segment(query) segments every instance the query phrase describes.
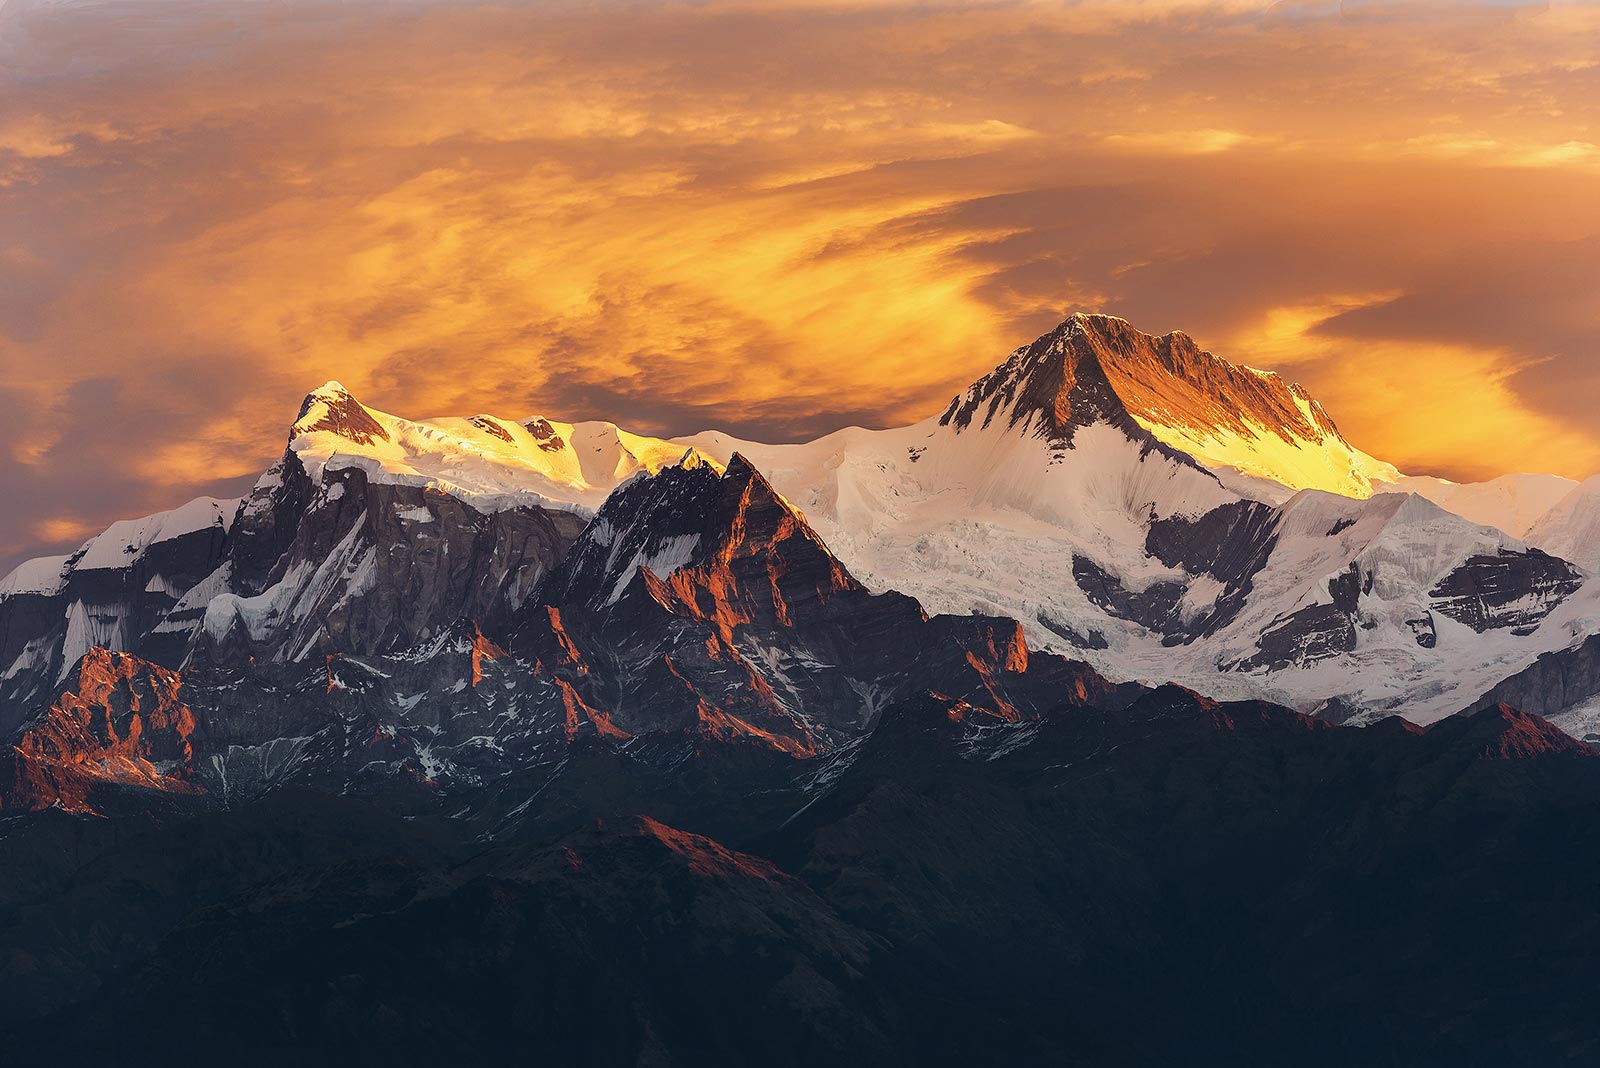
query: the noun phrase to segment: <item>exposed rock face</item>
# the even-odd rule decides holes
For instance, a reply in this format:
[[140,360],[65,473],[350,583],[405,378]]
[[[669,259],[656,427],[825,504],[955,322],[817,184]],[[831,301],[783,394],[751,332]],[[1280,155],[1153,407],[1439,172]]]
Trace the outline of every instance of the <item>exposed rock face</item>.
[[469,421],[479,429],[504,442],[512,443],[516,440],[508,429],[493,417],[485,415],[477,415],[470,417]]
[[[1121,579],[1084,556],[1073,557],[1073,577],[1092,603],[1113,616],[1133,621],[1161,636],[1167,645],[1188,644],[1224,629],[1236,619],[1254,587],[1255,576],[1266,567],[1278,542],[1281,512],[1261,502],[1243,500],[1220,506],[1197,517],[1176,515],[1150,520],[1144,547],[1149,556],[1184,573],[1182,581],[1156,581],[1135,592],[1126,589]],[[1209,600],[1185,610],[1185,600],[1196,578],[1212,579],[1219,587]]]
[[1121,391],[1133,392],[1139,404],[1134,365],[1152,357],[1152,349],[1171,345],[1171,339],[1153,339],[1134,330],[1123,321],[1107,316],[1074,315],[1053,331],[1024,347],[950,403],[939,424],[962,430],[974,424],[988,428],[997,418],[1065,448],[1071,445],[1078,429],[1100,421],[1108,423],[1149,450],[1191,465],[1194,460],[1163,445],[1137,422]]
[[1058,701],[1114,700],[1117,691],[1086,666],[1051,656],[1031,656],[1016,621],[978,617],[926,617],[914,600],[895,593],[871,594],[838,562],[806,522],[744,458],[735,455],[722,474],[692,455],[684,464],[629,483],[613,494],[521,623],[512,647],[550,669],[568,697],[569,730],[633,734],[660,730],[702,732],[724,738],[747,737],[802,755],[829,749],[870,728],[885,701],[907,690],[929,689],[969,702],[975,712],[1001,719],[1019,719]]
[[1506,628],[1532,628],[1584,583],[1580,573],[1569,563],[1533,549],[1526,553],[1504,550],[1493,556],[1474,556],[1430,590],[1435,610],[1478,631]]
[[[259,480],[242,503],[233,530],[234,538],[228,553],[227,581],[237,584],[239,593],[246,596],[256,595],[271,585],[279,563],[289,551],[299,533],[302,518],[315,502],[319,493],[319,486],[309,475],[296,454],[289,449]],[[201,591],[200,596],[191,602],[203,612],[207,591]]]
[[[744,544],[745,555],[754,555],[756,540],[737,528],[742,510],[747,510],[750,502],[739,495],[759,490],[753,471],[741,458],[733,469],[741,474],[737,490],[717,477],[717,472],[691,449],[679,464],[662,470],[652,479],[638,478],[617,489],[541,593],[545,602],[599,610],[617,602],[640,568],[647,567],[667,575],[692,559],[713,557],[720,552],[730,560]],[[819,541],[803,520],[784,529],[784,537],[797,537],[814,544]],[[758,508],[758,515],[775,512],[767,521],[775,526],[783,521],[782,508]],[[708,534],[722,538],[720,546],[700,544]],[[764,531],[770,539],[777,531]]]
[[[1329,579],[1326,588],[1331,603],[1312,603],[1272,622],[1257,641],[1258,654],[1240,665],[1246,670],[1263,667],[1270,671],[1308,665],[1353,651],[1357,646],[1357,628],[1361,624],[1360,598],[1373,592],[1374,578],[1371,572],[1363,573],[1360,562],[1352,561],[1345,570]],[[1409,621],[1419,646],[1426,647],[1432,634],[1431,619]]]
[[1091,355],[1126,410],[1137,419],[1199,430],[1227,429],[1242,435],[1265,429],[1288,444],[1329,438],[1343,439],[1330,417],[1301,387],[1272,374],[1244,369],[1200,349],[1188,335],[1178,331],[1159,336],[1146,335],[1121,319],[1100,315],[1077,315],[1068,321],[1080,352]]
[[1279,511],[1257,501],[1241,501],[1215,509],[1194,520],[1180,515],[1151,521],[1145,549],[1167,567],[1180,567],[1190,575],[1212,577],[1224,587],[1207,611],[1185,624],[1183,634],[1188,641],[1209,635],[1234,621],[1253,588],[1253,578],[1266,565],[1278,541]]
[[1600,695],[1600,634],[1587,638],[1573,647],[1543,655],[1528,667],[1500,682],[1470,707],[1473,712],[1499,704],[1505,704],[1545,717],[1555,716]]
[[1600,752],[1589,745],[1573,738],[1541,717],[1530,714],[1503,702],[1498,702],[1485,708],[1442,721],[1430,729],[1436,736],[1459,748],[1471,749],[1482,759],[1512,761],[1560,754],[1588,759],[1600,756]]
[[523,424],[530,434],[539,444],[540,448],[548,452],[559,452],[565,445],[564,441],[552,426],[548,420],[543,418],[535,418]]
[[1171,636],[1182,630],[1182,618],[1178,609],[1187,587],[1180,582],[1156,582],[1139,591],[1129,591],[1117,576],[1111,574],[1087,557],[1075,556],[1072,563],[1074,579],[1091,602],[1111,615],[1136,622],[1152,631]]
[[1315,487],[1364,497],[1400,477],[1397,471],[1350,446],[1321,405],[1302,388],[1271,373],[1240,367],[1200,349],[1186,334],[1146,335],[1115,316],[1077,314],[1043,337],[1013,353],[1007,361],[950,404],[940,423],[962,429],[970,425],[989,426],[997,417],[1054,442],[1071,445],[1078,428],[1104,420],[1143,444],[1159,443],[1166,454],[1233,469],[1246,476],[1272,479],[1291,489]]
[[193,743],[198,721],[185,701],[179,675],[128,655],[95,648],[78,663],[72,689],[65,690],[37,722],[29,726],[0,765],[0,809],[37,810],[57,806],[76,813],[92,813],[95,798],[115,786],[167,793],[197,793],[203,790],[193,779]]
[[295,661],[335,654],[375,655],[406,649],[430,640],[464,617],[500,634],[541,579],[564,554],[586,521],[580,513],[531,505],[480,509],[464,498],[425,485],[374,477],[367,467],[319,464],[311,476],[294,446],[306,434],[340,434],[355,448],[388,439],[388,431],[336,382],[308,396],[290,436],[291,446],[242,503],[219,567],[174,607],[159,625],[150,652],[169,663],[239,663],[255,658]]
[[180,598],[215,569],[221,559],[238,502],[201,498],[175,511],[118,523],[66,558],[32,562],[45,570],[0,592],[0,735],[10,734],[28,712],[37,708],[87,651],[96,646],[151,655],[154,631]]
[[327,656],[313,663],[285,664],[262,660],[238,666],[192,666],[178,673],[127,655],[96,650],[82,660],[75,685],[18,735],[0,792],[0,806],[36,809],[56,804],[76,812],[112,813],[138,807],[150,792],[188,794],[201,807],[239,804],[290,783],[382,799],[403,811],[436,805],[445,786],[463,789],[556,754],[561,719],[541,718],[541,709],[556,705],[552,685],[538,683],[474,625],[463,622],[423,645],[383,658]]
[[369,445],[379,441],[388,442],[391,436],[365,407],[339,382],[330,382],[320,390],[306,397],[290,433],[291,439],[302,434],[329,432],[360,445]]
[[[799,757],[827,753],[868,733],[887,702],[907,693],[932,692],[960,706],[964,717],[999,722],[1035,718],[1051,707],[1126,703],[1140,687],[1114,686],[1083,664],[1032,652],[1014,620],[977,616],[927,618],[916,601],[898,594],[871,595],[843,568],[801,517],[741,458],[722,471],[692,460],[628,484],[606,506],[519,616],[509,647],[469,618],[434,632],[407,623],[472,601],[442,601],[433,588],[413,589],[394,576],[365,584],[336,545],[363,544],[368,517],[397,493],[422,489],[368,483],[360,471],[340,470],[331,483],[344,493],[318,492],[285,556],[313,559],[319,531],[343,532],[331,554],[339,600],[266,616],[269,630],[237,608],[238,625],[214,628],[216,606],[250,602],[227,593],[210,599],[203,652],[179,675],[124,656],[121,669],[183,692],[182,747],[140,753],[158,789],[188,789],[209,804],[235,804],[290,783],[379,798],[407,810],[428,810],[510,776],[537,774],[584,740],[620,741],[646,736],[727,742]],[[22,733],[17,752],[27,759],[49,754],[50,766],[103,765],[128,731],[93,742],[63,733],[48,716]],[[106,811],[137,796],[144,783],[132,772],[118,772],[99,793],[56,791],[78,811]],[[470,532],[478,521],[512,523],[515,511],[483,518],[454,499],[428,503],[461,510],[418,525]],[[50,795],[34,762],[16,775],[18,804]],[[466,540],[449,543],[467,576],[488,574]],[[364,591],[408,591],[405,603],[356,597]],[[483,605],[504,606],[503,586],[493,586]],[[442,552],[427,574],[446,574]],[[257,536],[270,539],[274,525],[263,522]],[[301,580],[294,591],[323,588]]]
[[1307,606],[1280,620],[1262,634],[1258,642],[1259,654],[1243,663],[1246,671],[1262,667],[1273,670],[1308,665],[1355,649],[1357,635],[1350,614],[1336,604],[1315,604]]
[[686,565],[659,574],[647,563],[639,564],[639,573],[652,598],[680,614],[708,622],[727,641],[740,625],[755,625],[764,629],[794,625],[796,617],[829,613],[834,597],[866,595],[866,589],[844,570],[798,512],[780,498],[762,476],[737,455],[716,483],[718,492],[701,515],[702,528]]
[[[501,630],[541,578],[564,554],[584,523],[575,514],[530,507],[481,512],[456,497],[419,487],[374,482],[359,468],[329,469],[307,501],[294,456],[285,457],[282,496],[251,497],[214,589],[206,588],[171,617],[169,632],[198,621],[189,640],[189,656],[209,662],[235,662],[253,657],[293,661],[333,653],[377,654],[407,648],[438,634],[456,618],[473,618],[492,630]],[[304,507],[282,506],[283,498]]]
[[1405,622],[1410,626],[1418,646],[1425,649],[1433,649],[1437,644],[1437,631],[1432,612],[1428,612],[1414,619],[1409,619]]
[[400,651],[428,641],[466,617],[500,634],[540,580],[561,557],[586,522],[583,512],[535,505],[476,507],[467,498],[412,481],[374,478],[368,467],[319,463],[311,476],[295,448],[309,435],[335,438],[353,451],[390,444],[390,432],[342,386],[332,383],[307,397],[289,434],[290,446],[242,502],[200,499],[178,510],[116,525],[66,559],[25,564],[0,590],[0,731],[8,734],[43,703],[78,659],[93,646],[126,651],[165,666],[244,663],[253,658],[299,661],[334,654],[375,654]]

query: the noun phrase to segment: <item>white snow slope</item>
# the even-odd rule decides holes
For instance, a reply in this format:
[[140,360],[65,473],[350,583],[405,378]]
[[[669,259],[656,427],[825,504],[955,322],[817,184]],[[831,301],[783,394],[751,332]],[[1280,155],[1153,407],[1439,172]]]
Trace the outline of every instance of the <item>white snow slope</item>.
[[[1179,683],[1222,698],[1264,697],[1311,711],[1333,697],[1380,714],[1396,711],[1422,723],[1456,711],[1543,652],[1565,647],[1600,626],[1600,581],[1591,581],[1526,637],[1495,630],[1480,634],[1435,612],[1438,640],[1434,649],[1420,648],[1407,621],[1429,612],[1427,591],[1471,556],[1525,547],[1499,530],[1471,523],[1411,494],[1381,494],[1366,501],[1309,489],[1283,504],[1279,541],[1238,618],[1219,633],[1176,648],[1134,623],[1111,617],[1088,601],[1072,575],[1073,554],[1086,555],[1136,590],[1161,580],[1186,583],[1183,611],[1191,618],[1215,602],[1218,583],[1164,567],[1143,549],[1150,518],[1200,515],[1238,497],[1201,473],[1140,449],[1103,423],[1080,430],[1073,448],[1055,459],[1042,441],[995,427],[958,433],[931,421],[890,431],[848,430],[802,445],[761,445],[710,432],[688,440],[720,460],[740,451],[801,509],[840,559],[869,586],[912,593],[934,612],[986,611],[1017,617],[1035,644],[1088,660],[1112,678]],[[1374,575],[1373,591],[1364,600],[1356,650],[1303,668],[1239,670],[1265,627],[1307,605],[1331,603],[1330,582],[1354,564]],[[1074,648],[1040,618],[1107,638],[1105,650]]]
[[1544,547],[1530,535],[1530,530],[1540,518],[1576,488],[1578,483],[1560,476],[1540,474],[1508,474],[1482,483],[1458,483],[1431,476],[1403,476],[1388,486],[1378,487],[1383,491],[1415,493],[1473,522],[1498,528],[1515,537],[1528,539],[1534,544]]
[[[327,469],[362,468],[373,481],[423,486],[455,495],[486,511],[532,505],[591,514],[618,483],[641,471],[653,472],[680,459],[684,446],[627,432],[608,422],[564,423],[534,417],[515,420],[483,415],[466,418],[403,419],[359,404],[339,382],[332,381],[309,394],[307,409],[291,430],[291,447],[314,480]],[[353,409],[382,429],[384,437],[369,434],[364,442],[327,426],[329,418]]]
[[240,500],[199,497],[177,508],[136,519],[115,522],[103,532],[85,541],[74,554],[42,557],[23,562],[0,582],[0,598],[18,594],[55,595],[64,589],[71,574],[76,571],[113,570],[130,567],[139,561],[152,545],[214,526],[226,531],[234,518]]
[[1546,551],[1592,571],[1600,571],[1600,474],[1576,485],[1531,525],[1527,535],[1529,541]]

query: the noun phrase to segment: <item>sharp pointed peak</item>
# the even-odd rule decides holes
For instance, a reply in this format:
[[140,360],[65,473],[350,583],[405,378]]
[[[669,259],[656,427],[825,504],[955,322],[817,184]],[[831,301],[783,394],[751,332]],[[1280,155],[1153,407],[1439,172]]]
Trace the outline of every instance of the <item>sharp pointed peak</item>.
[[713,515],[720,507],[727,516],[750,505],[750,501],[767,501],[805,524],[804,514],[777,490],[748,458],[737,452],[732,453],[724,466],[697,449],[690,448],[679,463],[662,469],[654,475],[642,474],[628,483],[629,488],[638,487],[630,502],[615,493],[602,508],[602,515],[609,509],[619,511],[645,500],[694,499],[697,503],[693,506]]
[[683,454],[677,462],[675,466],[685,470],[707,469],[719,475],[725,474],[725,467],[708,454],[695,447],[691,446]]
[[733,452],[723,472],[723,480],[738,486],[744,487],[755,486],[759,492],[771,497],[783,508],[804,519],[798,508],[777,490],[755,464],[739,452]]
[[1143,338],[1124,320],[1103,314],[1076,312],[1048,333],[1013,352],[1004,362],[953,400],[940,420],[941,425],[953,425],[958,432],[974,425],[986,428],[1002,416],[1009,427],[1025,427],[1029,434],[1070,444],[1076,427],[1100,419],[1110,421],[1132,436],[1139,433],[1111,385],[1102,364],[1104,356],[1126,347],[1125,338]]
[[[1312,484],[1365,496],[1364,475],[1342,473],[1360,460],[1321,404],[1303,387],[1272,372],[1241,366],[1201,348],[1191,336],[1177,329],[1161,335],[1146,334],[1118,316],[1078,310],[1036,340],[1013,351],[1005,361],[952,401],[939,422],[960,431],[997,425],[1070,446],[1079,427],[1099,421],[1117,426],[1136,441],[1155,441],[1207,464],[1217,458],[1226,467],[1230,441],[1247,443],[1234,450],[1259,467],[1253,443],[1274,436],[1293,448],[1329,449],[1328,474]],[[1286,468],[1284,484],[1299,489],[1306,479]],[[1265,477],[1278,478],[1275,467]]]
[[730,459],[726,467],[726,473],[739,477],[747,477],[751,475],[761,476],[759,470],[741,453],[736,451],[731,454]]
[[366,408],[340,381],[331,379],[306,395],[290,431],[290,439],[313,433],[332,433],[358,444],[370,444],[376,441],[390,441],[389,434],[370,409]]

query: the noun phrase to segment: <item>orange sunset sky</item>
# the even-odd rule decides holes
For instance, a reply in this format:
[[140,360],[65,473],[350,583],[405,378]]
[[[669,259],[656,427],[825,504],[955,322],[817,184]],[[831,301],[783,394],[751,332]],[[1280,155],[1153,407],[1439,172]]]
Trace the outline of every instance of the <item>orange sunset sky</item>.
[[0,0],[0,449],[0,562],[72,545],[112,520],[243,487],[278,454],[302,394],[337,377],[371,405],[400,413],[609,418],[639,432],[686,433],[713,426],[773,441],[919,418],[1074,309],[1112,312],[1153,333],[1182,328],[1213,352],[1305,381],[1356,444],[1408,471],[1474,479],[1522,469],[1585,477],[1600,464],[1600,5],[1558,2],[1054,3],[527,3],[202,0]]

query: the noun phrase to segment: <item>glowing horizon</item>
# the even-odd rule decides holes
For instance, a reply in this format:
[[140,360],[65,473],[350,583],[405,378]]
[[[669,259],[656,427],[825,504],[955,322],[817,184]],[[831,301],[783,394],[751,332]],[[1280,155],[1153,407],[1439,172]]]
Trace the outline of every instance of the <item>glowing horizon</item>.
[[1600,9],[1589,3],[1106,3],[486,5],[440,1],[358,3],[148,0],[62,5],[16,0],[0,7],[0,394],[10,512],[0,524],[0,572],[25,555],[69,548],[112,521],[239,489],[275,458],[301,395],[331,377],[386,412],[606,420],[665,437],[714,427],[765,440],[804,439],[845,425],[896,426],[931,414],[1011,351],[1077,310],[1115,313],[1150,334],[1182,329],[1215,354],[1304,382],[1355,445],[1408,471],[1471,480],[1524,469],[1581,478],[1600,470],[1600,290]]

